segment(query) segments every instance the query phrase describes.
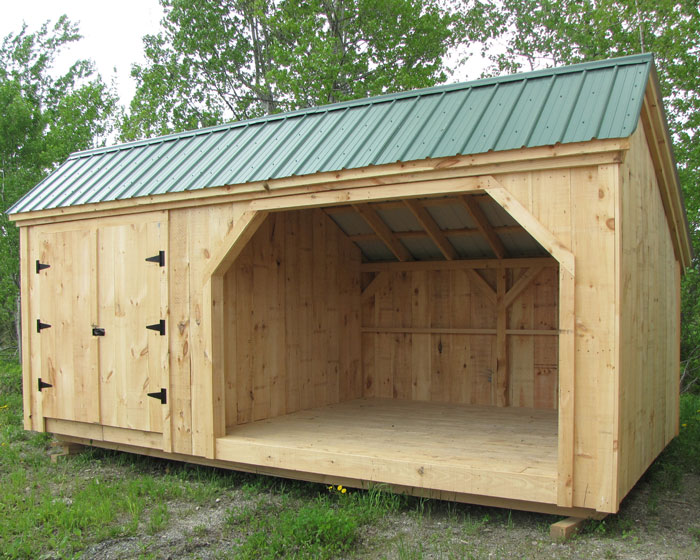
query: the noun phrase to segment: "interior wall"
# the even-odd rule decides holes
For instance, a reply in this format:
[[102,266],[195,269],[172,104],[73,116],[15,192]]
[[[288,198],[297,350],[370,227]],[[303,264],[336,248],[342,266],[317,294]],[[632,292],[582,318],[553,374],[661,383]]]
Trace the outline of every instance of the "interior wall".
[[[496,302],[486,296],[473,277],[474,270],[425,270],[389,272],[374,296],[364,301],[362,309],[363,396],[465,404],[494,405],[496,397],[496,325],[497,317]],[[557,409],[557,335],[530,334],[508,334],[508,355],[509,403],[514,406]],[[507,328],[513,330],[553,330],[557,328],[557,268],[544,268],[508,309]],[[497,273],[492,269],[477,272],[495,290]],[[511,287],[525,270],[515,269],[507,271],[507,288]]]
[[225,321],[226,421],[228,427],[356,398],[361,395],[359,328],[359,277],[360,251],[320,209],[270,214],[226,274],[224,280]]
[[[508,354],[509,402],[511,406],[544,409],[557,409],[558,401],[558,336],[544,335],[525,335],[509,334],[507,338],[508,342]],[[558,326],[558,268],[552,267],[542,270],[519,296],[508,310],[507,321],[507,328],[511,330],[556,330]],[[514,281],[520,271],[510,271],[508,286]]]
[[641,123],[631,139],[630,153],[621,169],[621,250],[620,347],[619,443],[620,447],[618,496],[621,500],[677,432],[678,419],[679,369],[679,272],[654,170]]

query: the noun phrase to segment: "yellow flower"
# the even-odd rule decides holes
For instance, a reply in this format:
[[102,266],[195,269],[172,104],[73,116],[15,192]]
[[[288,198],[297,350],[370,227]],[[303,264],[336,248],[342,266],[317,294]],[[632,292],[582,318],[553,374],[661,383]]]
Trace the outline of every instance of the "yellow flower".
[[337,488],[338,491],[343,491],[343,489],[342,485],[338,485]]
[[344,495],[347,491],[344,487],[341,491]]
[[[7,409],[9,405],[5,404],[7,405],[4,405],[0,406],[0,409]],[[700,412],[699,410],[698,412]]]
[[687,427],[687,423],[685,423],[683,424],[682,425],[683,428]]

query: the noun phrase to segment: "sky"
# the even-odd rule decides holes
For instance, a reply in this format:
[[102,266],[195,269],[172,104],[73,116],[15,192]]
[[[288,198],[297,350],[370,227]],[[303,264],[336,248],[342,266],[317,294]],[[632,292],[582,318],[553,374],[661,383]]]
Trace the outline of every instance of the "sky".
[[[163,12],[157,0],[120,0],[116,1],[96,0],[0,0],[0,39],[11,33],[18,33],[25,22],[29,32],[37,30],[43,22],[50,20],[54,22],[65,13],[71,21],[79,23],[80,31],[84,38],[67,49],[57,64],[56,71],[64,71],[77,59],[85,58],[93,60],[99,73],[107,83],[115,82],[120,102],[127,107],[134,94],[135,84],[130,77],[130,66],[136,62],[144,62],[142,36],[159,32]],[[449,78],[449,82],[463,81],[467,79],[477,79],[486,65],[476,57],[472,57],[468,65]],[[447,64],[453,63],[459,58],[454,54],[448,59]]]
[[80,58],[92,59],[104,80],[109,84],[115,77],[118,94],[122,103],[127,104],[133,95],[135,86],[130,77],[131,63],[144,61],[142,39],[144,35],[157,33],[162,13],[158,0],[120,0],[116,1],[94,0],[0,0],[0,37],[19,32],[24,21],[28,26],[30,32],[36,30],[47,20],[54,22],[65,13],[71,21],[79,23],[80,31],[84,38],[67,50],[57,64],[57,70],[67,69],[72,62]]

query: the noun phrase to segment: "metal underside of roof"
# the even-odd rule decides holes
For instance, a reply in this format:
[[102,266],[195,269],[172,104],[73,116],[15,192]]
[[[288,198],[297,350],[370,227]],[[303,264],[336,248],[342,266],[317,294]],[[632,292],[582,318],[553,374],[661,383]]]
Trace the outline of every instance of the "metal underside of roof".
[[[387,262],[403,260],[426,261],[444,260],[547,257],[551,256],[535,239],[488,195],[471,194],[462,196],[448,196],[414,200],[410,205],[404,201],[365,203],[360,214],[357,206],[347,205],[325,208],[326,213],[361,251],[363,262]],[[377,229],[364,217],[369,209],[388,230],[390,238],[381,235],[383,228]],[[428,215],[416,210],[416,206],[423,208]],[[402,254],[401,247],[407,251]]]
[[653,59],[651,55],[636,55],[622,58],[425,89],[336,104],[73,154],[57,169],[7,211],[11,214],[254,182],[340,170],[427,159],[630,136],[636,128]]

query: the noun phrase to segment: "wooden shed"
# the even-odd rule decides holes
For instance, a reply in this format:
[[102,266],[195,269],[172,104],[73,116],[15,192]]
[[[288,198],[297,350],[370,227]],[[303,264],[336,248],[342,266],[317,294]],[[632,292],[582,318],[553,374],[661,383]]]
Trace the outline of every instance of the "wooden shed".
[[691,258],[688,230],[652,57],[635,56],[353,101],[74,154],[9,211],[20,229],[25,428],[54,433],[67,441],[240,470],[360,487],[379,482],[416,495],[584,517],[617,510],[622,499],[678,431],[680,277]]

